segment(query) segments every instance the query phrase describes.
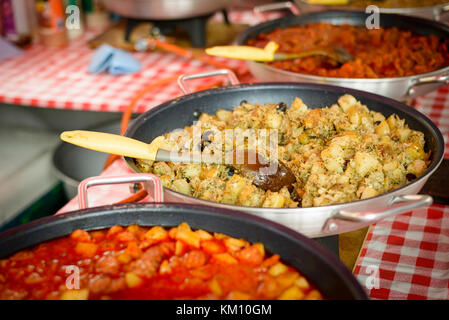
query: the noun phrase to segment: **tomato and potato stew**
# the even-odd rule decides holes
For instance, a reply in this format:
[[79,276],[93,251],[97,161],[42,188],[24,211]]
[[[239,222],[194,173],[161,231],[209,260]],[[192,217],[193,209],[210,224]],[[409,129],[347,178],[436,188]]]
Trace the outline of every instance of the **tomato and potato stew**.
[[251,243],[219,233],[212,233],[202,230],[192,230],[187,223],[181,223],[178,227],[166,228],[160,226],[144,227],[133,225],[126,227],[118,226],[96,231],[75,230],[71,235],[46,242],[30,249],[18,252],[6,259],[0,260],[0,299],[61,299],[70,300],[103,299],[230,299],[236,300],[251,299],[286,299],[290,300],[309,299],[323,299],[322,294],[315,288],[294,268],[282,262],[278,254],[268,255],[262,243]]

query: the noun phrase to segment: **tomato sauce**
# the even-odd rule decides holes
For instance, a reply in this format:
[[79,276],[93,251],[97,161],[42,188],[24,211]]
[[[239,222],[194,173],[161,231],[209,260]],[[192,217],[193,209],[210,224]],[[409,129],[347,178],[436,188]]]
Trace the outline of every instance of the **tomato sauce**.
[[288,71],[320,76],[346,78],[385,78],[410,76],[429,72],[440,69],[449,65],[449,54],[448,49],[449,41],[433,35],[429,36],[422,36],[406,30],[401,30],[395,27],[374,29],[369,30],[363,26],[342,25],[338,26],[327,23],[315,23],[305,25],[275,29],[271,32],[258,35],[257,37],[248,41],[249,45],[263,48],[269,41],[274,41],[279,44],[278,53],[296,53],[313,50],[330,46],[339,46],[346,49],[355,59],[342,65],[328,57],[318,55],[292,60],[269,62],[271,66]]
[[49,241],[30,249],[21,251],[6,259],[0,261],[0,299],[66,299],[70,300],[93,299],[271,299],[322,299],[322,295],[297,270],[281,262],[278,255],[266,255],[264,246],[260,243],[252,244],[242,239],[237,239],[221,234],[212,234],[203,230],[192,230],[184,223],[177,227],[166,229],[158,226],[149,228],[135,225],[127,227],[115,226],[108,229],[88,232],[81,230],[76,230],[69,236]]

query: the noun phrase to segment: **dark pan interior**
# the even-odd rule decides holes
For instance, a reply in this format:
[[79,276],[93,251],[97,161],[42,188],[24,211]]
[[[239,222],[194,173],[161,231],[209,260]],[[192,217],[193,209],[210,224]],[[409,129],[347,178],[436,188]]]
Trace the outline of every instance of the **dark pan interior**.
[[[238,45],[246,44],[248,40],[254,38],[262,33],[267,33],[277,28],[283,28],[291,26],[295,26],[318,22],[329,23],[336,25],[347,24],[364,26],[367,19],[370,15],[363,12],[351,11],[326,11],[324,12],[317,12],[299,15],[300,16],[289,16],[255,25],[245,30],[238,38]],[[405,30],[410,30],[418,34],[425,35],[434,35],[439,36],[445,39],[449,39],[449,28],[447,25],[434,21],[416,17],[392,14],[380,14],[380,26],[385,27],[396,27]]]
[[262,242],[269,252],[280,254],[282,259],[302,272],[329,299],[366,299],[366,293],[348,269],[330,252],[324,249],[315,242],[287,228],[266,220],[242,213],[233,211],[217,209],[200,206],[173,204],[165,205],[148,203],[146,204],[133,204],[117,206],[109,206],[79,211],[40,219],[0,234],[0,258],[4,258],[17,251],[45,241],[70,234],[74,230],[80,228],[86,230],[102,229],[115,225],[127,226],[133,224],[144,226],[160,225],[165,226],[175,226],[185,221],[194,229],[202,229],[214,232],[224,233],[234,237],[243,238],[251,242]]
[[[397,114],[401,118],[405,119],[410,128],[421,131],[425,134],[427,148],[432,151],[432,163],[428,170],[433,170],[441,161],[444,150],[444,140],[439,130],[427,117],[410,107],[391,99],[361,91],[318,84],[292,83],[261,83],[257,84],[246,84],[203,91],[191,94],[165,103],[148,111],[135,120],[128,129],[125,135],[148,143],[158,136],[192,124],[196,119],[193,112],[198,111],[214,114],[219,108],[231,110],[240,104],[243,99],[253,104],[260,104],[286,102],[289,106],[296,97],[300,98],[311,108],[320,108],[330,106],[337,102],[338,98],[346,93],[351,94],[372,110],[378,111],[387,117],[393,113]],[[128,164],[137,171],[133,159],[127,158]]]

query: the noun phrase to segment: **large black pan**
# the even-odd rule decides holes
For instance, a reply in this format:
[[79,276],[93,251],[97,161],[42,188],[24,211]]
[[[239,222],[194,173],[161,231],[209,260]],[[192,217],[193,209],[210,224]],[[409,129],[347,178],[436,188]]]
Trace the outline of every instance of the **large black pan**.
[[262,242],[269,252],[280,254],[282,259],[303,273],[329,299],[367,299],[365,291],[347,268],[330,252],[324,249],[315,242],[287,228],[269,221],[238,212],[201,206],[172,204],[159,204],[147,203],[100,207],[76,211],[41,219],[0,234],[0,258],[4,258],[17,251],[51,239],[68,235],[76,229],[93,230],[105,228],[115,225],[127,226],[133,224],[144,226],[160,225],[165,226],[175,226],[186,221],[193,229],[200,229],[227,234],[234,237],[243,238],[251,242]]
[[[405,212],[419,206],[428,205],[433,201],[429,196],[416,196],[429,177],[436,169],[442,161],[444,149],[444,140],[439,130],[427,117],[410,107],[391,99],[365,92],[326,85],[297,83],[261,83],[259,84],[242,84],[203,91],[187,95],[164,103],[148,111],[135,120],[125,134],[129,137],[148,142],[163,134],[192,124],[196,119],[194,115],[197,110],[213,114],[220,108],[232,109],[244,99],[253,104],[260,104],[284,102],[290,105],[296,97],[300,97],[310,108],[320,108],[333,105],[344,94],[349,93],[373,110],[380,112],[387,117],[393,113],[406,120],[410,127],[425,134],[427,146],[432,154],[432,163],[424,174],[407,185],[388,193],[368,199],[343,204],[309,208],[288,208],[280,209],[247,207],[223,204],[192,197],[164,188],[165,201],[193,203],[244,211],[285,225],[310,237],[322,237],[346,232],[358,229],[375,222],[389,215]],[[128,164],[135,172],[139,172],[133,159],[126,158]],[[366,212],[375,214],[367,215]]]
[[[370,79],[363,78],[339,78],[318,76],[293,72],[279,69],[260,62],[248,61],[248,67],[252,74],[260,81],[288,81],[307,82],[328,84],[361,90],[378,94],[401,101],[407,101],[432,91],[449,82],[449,67],[444,67],[435,71],[423,74],[403,77]],[[260,34],[269,32],[277,28],[283,28],[321,22],[337,25],[347,24],[359,26],[364,26],[371,15],[364,12],[350,11],[325,11],[298,15],[299,16],[288,16],[249,27],[238,38],[238,44],[243,45]],[[405,30],[409,30],[417,34],[429,36],[434,35],[444,39],[449,39],[449,26],[438,22],[416,17],[393,14],[380,14],[379,21],[381,27],[395,27]]]

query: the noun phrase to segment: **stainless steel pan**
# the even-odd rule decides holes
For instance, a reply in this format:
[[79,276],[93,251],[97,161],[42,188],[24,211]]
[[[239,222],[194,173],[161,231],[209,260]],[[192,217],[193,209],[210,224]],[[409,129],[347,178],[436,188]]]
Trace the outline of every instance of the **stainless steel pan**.
[[[253,104],[278,103],[283,102],[291,104],[295,97],[300,97],[310,108],[318,108],[332,105],[342,94],[349,93],[373,110],[380,112],[386,116],[394,113],[405,120],[412,129],[421,131],[425,134],[427,147],[431,150],[432,162],[425,174],[406,185],[391,192],[373,198],[336,205],[307,208],[277,209],[248,207],[222,204],[192,197],[164,188],[164,197],[167,202],[193,203],[243,211],[282,224],[311,237],[319,237],[333,235],[358,229],[390,216],[432,203],[432,197],[425,195],[417,195],[427,180],[440,164],[443,158],[444,142],[441,132],[428,118],[414,109],[396,101],[377,95],[356,90],[318,84],[294,83],[262,83],[258,84],[240,84],[193,93],[164,103],[144,113],[131,124],[125,135],[148,143],[158,136],[178,128],[182,128],[193,123],[198,109],[202,112],[213,114],[220,108],[231,110],[244,99]],[[133,159],[126,158],[127,163],[134,172],[139,172]],[[179,83],[183,83],[192,77],[181,77]],[[193,77],[210,76],[216,73],[209,73]]]
[[[379,8],[381,13],[392,14],[398,14],[414,16],[425,18],[438,21],[446,21],[449,17],[445,13],[449,12],[449,2],[443,4],[431,6],[410,8]],[[306,13],[311,12],[333,10],[344,10],[365,11],[365,8],[359,8],[347,6],[337,6],[323,5],[309,4],[304,0],[294,0],[295,3],[301,13]],[[372,5],[376,5],[376,1],[372,1]]]
[[232,0],[216,0],[212,1],[208,0],[125,0],[103,0],[103,3],[106,8],[112,12],[128,18],[146,19],[153,20],[166,20],[185,19],[207,15],[223,9],[229,6]]
[[[328,84],[361,90],[374,93],[402,101],[407,101],[430,92],[449,82],[449,66],[432,72],[418,75],[404,77],[371,79],[349,78],[338,78],[309,75],[287,71],[272,67],[266,64],[252,61],[246,61],[250,71],[259,81],[289,81]],[[289,16],[255,25],[244,31],[238,38],[238,44],[242,45],[261,33],[266,33],[278,28],[282,28],[319,22],[331,23],[337,25],[345,24],[358,25],[365,25],[368,14],[356,11],[326,11],[297,15],[299,16]],[[401,29],[407,29],[419,34],[428,35],[436,35],[449,40],[449,26],[437,22],[415,17],[391,14],[380,14],[380,23],[381,27],[397,27]]]

